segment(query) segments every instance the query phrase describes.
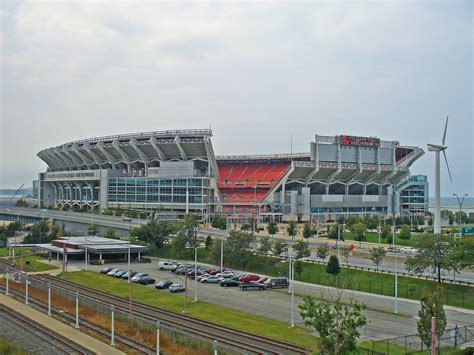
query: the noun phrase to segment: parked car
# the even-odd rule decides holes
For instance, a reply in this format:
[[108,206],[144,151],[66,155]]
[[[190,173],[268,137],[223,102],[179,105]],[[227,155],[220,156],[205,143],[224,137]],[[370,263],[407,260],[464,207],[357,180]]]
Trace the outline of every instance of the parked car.
[[185,286],[181,284],[173,284],[169,286],[169,290],[171,293],[184,292],[185,290]]
[[120,269],[116,268],[113,269],[106,274],[109,276],[111,276],[116,275],[114,274],[118,272],[121,271]]
[[174,272],[180,267],[184,264],[181,263],[178,263],[174,264],[170,271],[173,272]]
[[129,217],[124,216],[123,218],[122,216],[122,221],[131,221],[133,220]]
[[202,283],[218,283],[221,278],[217,276],[213,275],[209,275],[211,276],[201,278],[200,281]]
[[263,290],[266,288],[261,284],[249,282],[243,282],[238,285],[238,286],[242,291],[251,290]]
[[253,274],[245,274],[239,278],[239,281],[245,283],[252,281],[256,281],[260,279],[260,276]]
[[196,273],[197,277],[198,276],[202,275],[204,273],[200,270],[198,270],[192,269],[191,271],[187,273],[187,276],[191,278],[192,279],[194,279]]
[[264,282],[269,278],[267,277],[263,277],[256,281],[250,281],[250,282],[259,284],[264,285]]
[[218,268],[210,268],[203,271],[211,275],[214,275],[220,272],[220,269]]
[[127,271],[123,270],[121,270],[119,271],[113,275],[114,277],[119,278],[123,275],[127,273]]
[[266,288],[285,288],[289,287],[289,282],[288,278],[284,277],[270,277],[263,283]]
[[202,274],[197,276],[197,281],[199,281],[203,278],[211,276],[210,274],[204,273]]
[[168,280],[160,280],[155,286],[156,289],[166,289],[170,287],[173,283],[172,281]]
[[230,279],[224,279],[220,282],[220,286],[223,287],[234,287],[239,286],[240,282],[236,280],[232,279],[228,278]]
[[235,273],[231,271],[224,271],[221,273],[216,274],[216,276],[218,276],[225,279],[231,278],[235,276]]
[[158,265],[158,269],[161,270],[171,270],[175,267],[173,266],[177,263],[170,261],[160,261]]
[[175,271],[177,275],[184,275],[192,270],[194,270],[194,265],[189,264],[185,264],[176,269],[176,271]]
[[146,285],[153,284],[155,283],[155,279],[154,279],[149,276],[145,276],[141,278],[140,277],[139,283],[142,284]]
[[133,282],[139,282],[141,278],[143,278],[149,276],[148,273],[138,273],[132,277],[131,280]]
[[[129,277],[129,273],[127,272],[120,277],[123,279],[128,279]],[[137,272],[132,271],[131,276],[132,279],[137,273]]]
[[107,274],[114,269],[111,267],[106,267],[104,268],[99,272],[102,274]]

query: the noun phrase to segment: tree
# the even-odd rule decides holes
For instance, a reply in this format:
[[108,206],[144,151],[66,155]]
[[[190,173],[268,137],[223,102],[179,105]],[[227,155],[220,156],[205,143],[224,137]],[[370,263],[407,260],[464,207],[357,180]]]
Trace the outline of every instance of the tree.
[[323,259],[323,262],[328,255],[329,253],[329,245],[326,243],[322,243],[318,246],[317,251],[317,256],[322,259]]
[[346,263],[346,266],[349,266],[349,262],[350,250],[348,246],[347,246],[344,245],[340,247],[340,252]]
[[206,250],[209,250],[212,246],[214,243],[214,241],[210,235],[209,234],[206,238],[205,242],[205,246]]
[[21,198],[17,200],[14,206],[17,207],[21,207],[26,208],[24,207],[29,207],[29,206],[28,202],[27,202]]
[[382,247],[378,247],[376,248],[372,248],[370,251],[370,258],[376,267],[378,273],[379,270],[379,267],[382,262],[384,257],[386,254],[386,250]]
[[456,247],[455,242],[451,236],[444,234],[439,235],[425,234],[421,234],[415,244],[417,251],[414,256],[408,256],[405,263],[408,269],[418,274],[420,274],[427,269],[432,269],[432,271],[437,273],[438,282],[441,283],[441,274],[442,270],[448,271],[452,269],[453,263],[457,261],[454,259]]
[[226,229],[227,220],[225,215],[219,213],[215,213],[217,214],[214,214],[211,225],[212,225],[212,227],[224,230]]
[[274,244],[273,243],[273,248],[274,254],[278,256],[285,251],[287,251],[288,247],[286,243],[285,242],[280,240],[276,240]]
[[26,244],[40,243],[49,242],[48,236],[49,228],[48,223],[45,221],[40,221],[36,223],[31,227],[31,233],[29,234],[25,237],[24,242]]
[[112,239],[116,238],[116,232],[115,228],[109,228],[106,232],[105,236],[106,238],[110,238]]
[[391,226],[387,224],[386,224],[384,225],[383,225],[381,233],[381,239],[386,240],[388,240],[392,232]]
[[273,239],[274,233],[275,235],[278,231],[278,227],[277,222],[273,221],[269,221],[267,225],[267,228],[268,234],[272,236]]
[[248,233],[235,230],[232,230],[224,243],[224,252],[229,265],[232,265],[240,267],[245,268],[248,262],[252,257],[252,244],[255,239],[253,233]]
[[306,239],[310,238],[313,234],[313,231],[310,223],[308,222],[304,224],[303,233],[303,237]]
[[474,238],[467,238],[462,240],[453,253],[452,259],[458,260],[461,268],[474,267]]
[[96,224],[92,224],[88,227],[87,232],[87,234],[93,236],[97,235],[98,231],[98,225]]
[[268,252],[272,250],[273,244],[269,237],[267,236],[265,236],[260,239],[260,245],[258,249],[259,253],[263,254],[261,255],[266,255]]
[[367,226],[365,224],[358,222],[351,226],[352,231],[354,234],[354,238],[355,240],[360,242],[360,246],[363,240],[364,242],[366,239],[366,238],[365,234],[367,230]]
[[[180,224],[176,225],[171,222],[166,221],[162,222],[158,222],[154,220],[149,220],[146,224],[139,227],[133,228],[129,235],[139,240],[150,244],[154,244],[157,248],[161,248],[165,240],[169,235],[179,229],[180,233],[178,233],[185,242],[185,245],[188,240],[187,230],[183,228]],[[177,228],[180,226],[182,228]]]
[[425,295],[420,299],[421,307],[418,313],[419,320],[417,322],[417,327],[418,333],[424,344],[428,347],[430,347],[431,341],[431,327],[432,317],[436,317],[436,335],[438,340],[443,334],[447,324],[445,312],[443,306],[443,301],[442,288],[438,287],[436,291]]
[[340,267],[339,260],[336,255],[331,255],[329,259],[328,263],[326,267],[326,272],[336,277],[340,272],[341,271]]
[[330,226],[328,233],[328,237],[331,239],[337,240],[339,235],[339,225],[337,224]]
[[294,262],[294,271],[298,273],[298,279],[301,279],[301,273],[303,272],[304,266],[300,259]]
[[293,240],[297,233],[296,224],[296,222],[294,221],[290,221],[288,226],[287,228],[287,232],[288,234],[291,238]]
[[334,303],[318,302],[312,297],[305,295],[303,303],[298,306],[300,310],[300,315],[304,320],[306,326],[315,329],[318,333],[320,337],[321,351],[324,354],[333,354],[338,355],[352,352],[357,350],[357,341],[360,336],[359,328],[367,324],[367,319],[362,313],[366,306],[357,302],[349,304],[342,304],[339,296]]
[[294,243],[292,247],[295,252],[296,250],[296,258],[299,259],[304,258],[302,257],[307,257],[311,255],[311,253],[309,249],[309,244],[306,242],[302,240],[300,240],[295,243]]
[[399,235],[399,238],[405,241],[409,240],[411,236],[411,233],[410,226],[406,224],[403,224],[401,227]]

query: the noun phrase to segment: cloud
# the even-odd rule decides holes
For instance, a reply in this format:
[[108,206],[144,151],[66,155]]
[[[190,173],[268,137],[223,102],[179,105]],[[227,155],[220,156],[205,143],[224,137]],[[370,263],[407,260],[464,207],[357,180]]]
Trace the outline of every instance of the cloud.
[[[10,186],[33,179],[45,167],[35,155],[39,149],[86,137],[128,132],[168,129],[213,127],[216,154],[288,152],[292,134],[294,151],[306,151],[315,133],[333,135],[343,133],[370,135],[422,147],[439,137],[445,115],[451,113],[448,151],[456,184],[444,186],[447,196],[456,188],[473,192],[472,135],[472,4],[468,1],[442,2],[304,2],[292,3],[270,2],[252,3],[202,2],[22,2],[1,4],[1,140],[0,144],[2,164],[0,186]],[[428,154],[413,166],[413,172],[431,173],[433,158]]]

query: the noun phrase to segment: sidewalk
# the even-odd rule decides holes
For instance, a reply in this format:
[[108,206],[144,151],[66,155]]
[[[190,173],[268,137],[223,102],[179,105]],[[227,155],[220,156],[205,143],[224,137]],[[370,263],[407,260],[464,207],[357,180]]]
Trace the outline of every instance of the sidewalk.
[[104,343],[69,326],[26,305],[4,295],[0,295],[0,303],[18,312],[39,323],[53,332],[58,334],[86,348],[96,354],[106,354],[115,355],[124,354],[124,353],[111,346]]

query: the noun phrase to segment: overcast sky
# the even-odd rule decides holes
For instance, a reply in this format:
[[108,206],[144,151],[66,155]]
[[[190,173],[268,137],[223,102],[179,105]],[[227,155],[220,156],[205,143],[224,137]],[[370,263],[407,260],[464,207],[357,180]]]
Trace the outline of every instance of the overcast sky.
[[[443,1],[337,2],[129,2],[1,2],[1,86],[0,187],[28,186],[46,166],[36,155],[38,150],[87,137],[154,130],[213,127],[215,154],[276,153],[289,152],[292,135],[294,152],[309,152],[309,143],[316,134],[330,135],[347,134],[378,137],[426,149],[426,143],[440,143],[446,115],[451,115],[447,136],[447,153],[455,184],[450,184],[442,163],[442,196],[466,193],[474,196],[473,49],[473,1]],[[433,187],[434,155],[427,153],[412,166],[412,173],[427,174]]]

